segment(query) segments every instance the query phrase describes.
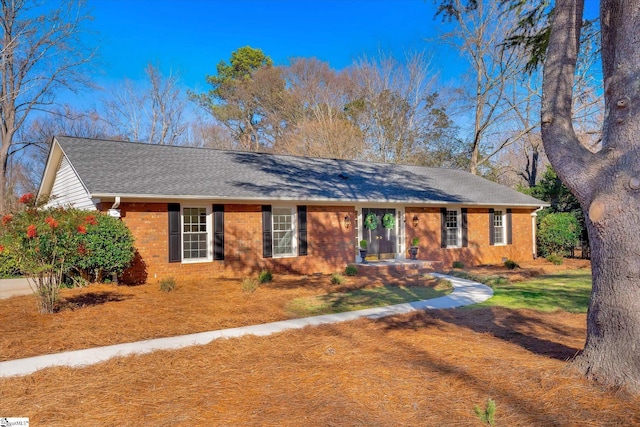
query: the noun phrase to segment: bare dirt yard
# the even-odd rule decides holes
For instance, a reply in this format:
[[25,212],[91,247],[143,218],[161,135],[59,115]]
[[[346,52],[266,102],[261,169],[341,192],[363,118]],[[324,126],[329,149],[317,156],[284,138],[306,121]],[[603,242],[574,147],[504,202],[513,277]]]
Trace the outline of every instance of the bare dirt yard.
[[[285,332],[266,337],[247,337],[217,341],[208,345],[116,359],[80,369],[50,368],[27,376],[0,379],[0,417],[29,417],[32,426],[173,425],[196,426],[279,425],[453,426],[482,425],[474,411],[475,405],[484,408],[489,398],[496,400],[495,424],[499,426],[585,426],[640,425],[640,406],[637,399],[619,390],[606,390],[577,376],[567,361],[584,345],[585,315],[558,311],[550,313],[493,307],[489,308],[419,312],[377,320],[362,319],[345,323]],[[345,285],[331,285],[328,277],[276,277],[272,284],[262,285],[253,293],[243,293],[240,280],[215,280],[210,283],[180,284],[173,292],[161,292],[156,284],[130,287],[97,284],[84,289],[64,290],[61,311],[52,315],[38,315],[33,297],[18,297],[0,301],[0,344],[2,360],[93,346],[281,320],[290,316],[286,308],[292,299],[331,291],[405,282],[404,277],[350,277]],[[528,277],[580,266],[580,260],[557,267],[538,261],[506,274]],[[495,275],[499,267],[483,267]],[[417,276],[408,281],[425,282]]]

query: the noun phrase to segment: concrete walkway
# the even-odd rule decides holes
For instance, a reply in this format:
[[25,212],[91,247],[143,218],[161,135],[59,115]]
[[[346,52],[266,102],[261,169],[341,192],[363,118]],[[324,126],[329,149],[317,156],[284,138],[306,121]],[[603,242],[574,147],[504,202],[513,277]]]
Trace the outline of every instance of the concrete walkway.
[[9,361],[0,362],[0,377],[5,377],[26,375],[48,367],[61,366],[80,367],[105,361],[111,358],[152,352],[156,350],[171,350],[196,345],[204,345],[221,338],[232,338],[247,335],[265,336],[286,330],[347,321],[365,317],[373,319],[419,310],[452,308],[479,303],[491,298],[493,291],[489,287],[479,283],[435,273],[429,274],[450,280],[454,289],[452,294],[434,299],[334,314],[282,321],[264,324],[198,333],[194,334],[141,341],[33,357]]
[[26,295],[33,294],[33,291],[26,278],[18,278],[16,279],[0,279],[0,299],[4,299],[15,296]]

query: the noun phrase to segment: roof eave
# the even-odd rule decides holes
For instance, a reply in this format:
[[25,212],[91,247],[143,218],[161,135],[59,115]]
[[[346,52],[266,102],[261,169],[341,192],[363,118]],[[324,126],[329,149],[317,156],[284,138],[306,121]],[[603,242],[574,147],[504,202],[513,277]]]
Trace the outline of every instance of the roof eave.
[[439,206],[446,205],[467,206],[490,207],[501,206],[531,208],[537,208],[551,206],[547,203],[496,203],[464,201],[436,201],[404,200],[376,199],[351,199],[347,198],[341,199],[312,197],[308,198],[280,197],[236,197],[205,195],[182,195],[140,194],[112,193],[98,193],[91,193],[91,198],[104,199],[111,199],[119,196],[121,200],[130,199],[157,200],[157,201],[176,200],[194,201],[199,200],[225,201],[241,203],[253,203],[269,201],[296,202],[332,203],[347,204],[385,203],[392,204],[400,204],[408,206],[413,205],[428,205]]

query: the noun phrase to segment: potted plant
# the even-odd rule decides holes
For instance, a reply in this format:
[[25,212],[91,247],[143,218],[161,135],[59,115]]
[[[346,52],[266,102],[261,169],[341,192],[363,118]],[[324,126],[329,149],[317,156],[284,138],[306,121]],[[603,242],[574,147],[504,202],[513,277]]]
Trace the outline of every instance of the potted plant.
[[363,263],[366,263],[367,249],[367,240],[363,240],[360,240],[359,245],[360,243],[360,255]]
[[415,236],[412,240],[410,249],[409,250],[410,255],[410,259],[415,260],[417,259],[417,255],[419,247],[419,239]]

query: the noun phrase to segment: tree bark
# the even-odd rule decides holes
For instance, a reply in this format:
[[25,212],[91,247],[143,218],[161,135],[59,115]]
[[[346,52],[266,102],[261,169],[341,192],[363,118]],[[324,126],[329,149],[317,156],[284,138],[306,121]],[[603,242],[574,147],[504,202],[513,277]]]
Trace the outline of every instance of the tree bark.
[[640,393],[640,115],[640,0],[602,0],[601,5],[602,49],[605,105],[603,128],[603,149],[597,153],[591,153],[579,143],[572,125],[571,96],[582,21],[583,0],[557,0],[544,70],[542,118],[542,134],[545,150],[554,169],[579,200],[585,214],[592,255],[593,285],[587,318],[587,337],[584,349],[574,362],[588,377],[610,386],[625,387],[633,392]]

